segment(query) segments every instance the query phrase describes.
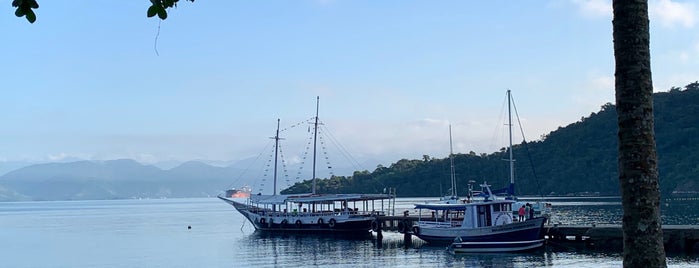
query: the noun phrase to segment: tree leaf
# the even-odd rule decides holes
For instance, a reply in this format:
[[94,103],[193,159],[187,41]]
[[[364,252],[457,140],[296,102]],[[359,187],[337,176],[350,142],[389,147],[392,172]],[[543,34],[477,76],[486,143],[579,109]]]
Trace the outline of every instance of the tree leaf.
[[32,9],[28,9],[26,12],[26,18],[30,23],[34,23],[36,20],[36,16]]
[[25,15],[25,14],[24,10],[20,7],[18,7],[15,12],[15,14],[17,17],[21,17]]
[[159,7],[157,11],[158,16],[161,20],[165,20],[167,17],[167,13],[163,7]]
[[37,4],[36,0],[31,0],[30,3],[30,7],[33,9],[38,9],[39,7],[38,2]]
[[147,17],[152,17],[156,15],[157,13],[157,6],[155,5],[153,5],[149,7],[147,11]]

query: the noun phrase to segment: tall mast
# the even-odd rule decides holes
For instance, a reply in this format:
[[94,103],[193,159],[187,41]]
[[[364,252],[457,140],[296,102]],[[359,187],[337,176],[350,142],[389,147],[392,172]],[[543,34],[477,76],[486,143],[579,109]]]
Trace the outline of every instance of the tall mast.
[[456,182],[453,155],[452,137],[451,132],[451,125],[449,125],[449,131],[450,151],[450,155],[451,173],[452,193],[452,197],[457,196]]
[[313,160],[312,175],[313,183],[312,190],[312,194],[316,194],[316,144],[317,134],[318,122],[319,102],[319,96],[317,96],[317,106],[314,126],[314,130],[313,151]]
[[274,190],[273,195],[277,195],[277,166],[279,139],[280,141],[279,134],[280,119],[278,119],[278,121],[276,133],[275,137],[273,137],[275,140],[275,156],[274,161],[273,188]]
[[509,89],[507,90],[508,106],[508,117],[509,139],[509,157],[510,177],[509,194],[514,196],[514,163],[512,143],[512,130],[513,124],[512,126],[511,109],[511,93]]

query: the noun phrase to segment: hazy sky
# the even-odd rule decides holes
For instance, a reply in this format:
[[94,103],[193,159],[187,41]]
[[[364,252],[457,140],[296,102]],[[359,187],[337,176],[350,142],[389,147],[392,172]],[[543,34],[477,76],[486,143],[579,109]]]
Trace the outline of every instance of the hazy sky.
[[[146,17],[148,0],[114,1],[60,1],[40,0],[36,23],[30,24],[23,18],[16,18],[9,1],[0,7],[0,74],[0,161],[54,161],[77,158],[98,160],[130,158],[146,163],[199,159],[233,161],[256,156],[272,136],[279,117],[283,126],[314,116],[316,96],[320,96],[320,118],[356,159],[372,158],[391,163],[401,158],[446,157],[449,149],[448,124],[453,124],[454,152],[490,153],[505,145],[495,140],[506,90],[511,88],[527,139],[532,140],[598,111],[603,104],[614,101],[614,72],[611,1],[597,0],[504,1],[312,0],[280,1],[182,1],[165,22]],[[655,91],[663,91],[699,80],[699,3],[692,1],[650,0],[652,69]]]

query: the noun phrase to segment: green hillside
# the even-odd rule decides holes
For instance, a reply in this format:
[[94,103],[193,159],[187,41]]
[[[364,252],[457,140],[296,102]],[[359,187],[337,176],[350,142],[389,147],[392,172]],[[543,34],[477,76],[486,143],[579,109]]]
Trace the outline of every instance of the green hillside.
[[[618,195],[619,189],[617,178],[617,127],[615,106],[607,102],[600,111],[569,125],[551,132],[540,140],[515,145],[513,151],[516,161],[516,191],[518,195],[576,195],[585,194]],[[695,82],[682,88],[673,88],[668,92],[654,93],[656,139],[661,190],[664,196],[687,192],[699,192],[699,184],[696,179],[699,169],[699,83]],[[341,176],[320,180],[318,184],[318,193],[380,192],[386,187],[396,188],[399,196],[438,196],[448,191],[449,183],[449,158],[439,159],[426,156],[422,159],[412,160],[402,159],[387,167],[379,166],[372,172],[359,170],[349,177]],[[464,195],[468,180],[487,181],[495,188],[505,188],[509,182],[507,163],[501,160],[507,158],[505,151],[488,154],[457,154],[454,159],[459,194]],[[293,193],[310,192],[311,181],[303,181],[292,186],[281,193]]]

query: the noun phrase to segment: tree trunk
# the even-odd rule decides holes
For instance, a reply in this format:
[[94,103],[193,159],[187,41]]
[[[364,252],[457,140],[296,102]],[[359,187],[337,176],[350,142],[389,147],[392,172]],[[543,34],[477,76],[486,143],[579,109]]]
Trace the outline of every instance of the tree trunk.
[[614,15],[613,24],[614,50],[616,65],[615,82],[618,119],[619,157],[619,173],[623,210],[624,255],[623,260],[624,267],[666,267],[660,216],[660,198],[654,130],[651,67],[650,62],[648,6],[647,0],[613,0]]

